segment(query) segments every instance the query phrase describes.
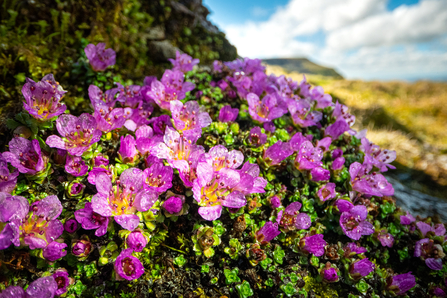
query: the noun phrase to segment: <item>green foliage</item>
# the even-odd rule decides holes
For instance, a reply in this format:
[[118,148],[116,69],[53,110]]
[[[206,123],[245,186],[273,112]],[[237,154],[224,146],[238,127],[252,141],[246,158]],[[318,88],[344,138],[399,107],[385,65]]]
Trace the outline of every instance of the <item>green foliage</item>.
[[240,298],[244,298],[252,296],[254,293],[250,286],[250,284],[245,280],[240,284],[236,285],[236,289],[238,294]]

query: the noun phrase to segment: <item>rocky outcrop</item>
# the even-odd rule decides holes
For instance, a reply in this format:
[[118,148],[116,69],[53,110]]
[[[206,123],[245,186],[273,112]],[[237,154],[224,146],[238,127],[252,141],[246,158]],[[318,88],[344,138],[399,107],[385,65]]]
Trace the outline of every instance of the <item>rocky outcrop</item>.
[[230,44],[223,33],[207,19],[208,9],[202,5],[202,0],[161,0],[157,1],[127,0],[54,1],[46,0],[39,1],[4,1],[0,15],[0,69],[2,76],[0,83],[0,134],[8,133],[4,125],[6,120],[21,110],[22,95],[21,88],[27,76],[39,81],[46,73],[53,73],[55,77],[68,91],[65,100],[72,111],[86,98],[88,85],[93,82],[91,77],[80,77],[86,65],[83,49],[87,44],[103,42],[117,52],[117,65],[122,65],[119,75],[140,84],[146,75],[159,75],[171,64],[166,60],[175,56],[175,51],[179,50],[199,59],[202,64],[209,64],[216,59],[227,61],[237,58],[236,48]]

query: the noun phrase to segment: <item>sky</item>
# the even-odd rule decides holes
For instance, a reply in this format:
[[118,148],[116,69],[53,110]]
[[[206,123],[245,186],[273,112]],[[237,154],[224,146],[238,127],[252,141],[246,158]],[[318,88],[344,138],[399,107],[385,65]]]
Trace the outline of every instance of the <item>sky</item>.
[[224,32],[231,43],[237,47],[239,56],[253,58],[293,58],[304,57],[321,65],[334,68],[345,77],[350,79],[379,80],[447,80],[447,0],[224,0],[202,0],[211,12],[209,19]]

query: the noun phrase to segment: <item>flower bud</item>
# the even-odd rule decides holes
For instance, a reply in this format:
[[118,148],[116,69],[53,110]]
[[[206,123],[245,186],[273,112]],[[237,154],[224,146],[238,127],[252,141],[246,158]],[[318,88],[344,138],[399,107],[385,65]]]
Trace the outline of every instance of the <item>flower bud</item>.
[[81,239],[73,241],[72,246],[72,254],[80,258],[86,258],[91,252],[93,248],[93,247],[87,236],[83,236]]
[[71,181],[66,187],[66,195],[71,198],[78,198],[82,197],[85,187],[85,185],[81,183],[76,182],[76,180]]
[[147,244],[147,240],[145,236],[139,231],[133,231],[127,236],[126,241],[127,247],[133,250],[133,251],[140,252],[144,249]]
[[67,231],[69,233],[73,233],[77,230],[78,226],[78,224],[76,220],[74,219],[70,219],[65,222],[64,227],[65,231]]

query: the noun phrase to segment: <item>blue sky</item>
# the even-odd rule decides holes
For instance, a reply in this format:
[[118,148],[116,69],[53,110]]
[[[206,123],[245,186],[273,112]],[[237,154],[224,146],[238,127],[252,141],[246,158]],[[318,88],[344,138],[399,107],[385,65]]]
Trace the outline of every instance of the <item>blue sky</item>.
[[374,79],[391,80],[395,79],[406,80],[428,79],[447,80],[447,0],[256,0],[204,0],[204,4],[211,10],[210,20],[225,32],[228,38],[238,49],[239,55],[254,58],[296,57],[306,57],[315,62],[335,68],[347,78]]

